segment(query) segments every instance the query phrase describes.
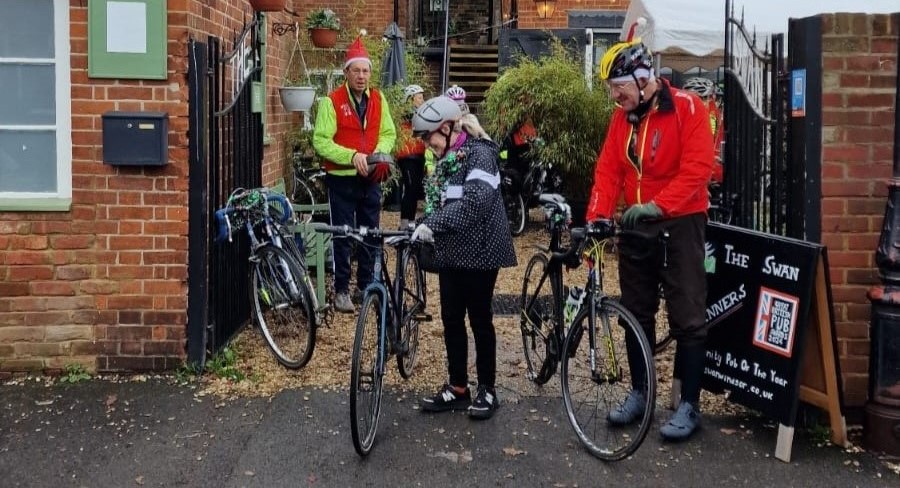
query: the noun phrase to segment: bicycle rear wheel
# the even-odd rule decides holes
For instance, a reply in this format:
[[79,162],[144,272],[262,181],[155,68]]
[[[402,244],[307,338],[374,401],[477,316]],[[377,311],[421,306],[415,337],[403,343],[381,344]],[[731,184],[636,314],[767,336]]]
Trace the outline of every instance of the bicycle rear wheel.
[[251,265],[251,305],[257,322],[266,341],[279,363],[290,369],[299,369],[309,361],[315,347],[315,322],[309,290],[304,279],[304,270],[287,252],[272,245],[266,245],[256,250],[257,261]]
[[399,372],[402,378],[409,379],[413,373],[417,360],[420,326],[420,320],[416,318],[425,312],[426,302],[425,276],[420,268],[416,255],[408,247],[402,254],[402,272],[404,273],[402,281],[403,286],[400,288],[401,280],[397,279],[398,289],[395,295],[401,311],[400,315],[401,319],[398,342],[404,346],[405,351],[397,355],[397,360]]
[[[294,187],[292,195],[292,203],[300,205],[313,205],[317,203],[313,192],[306,182],[299,178],[295,177],[294,182]],[[302,222],[307,222],[312,218],[312,211],[302,211],[297,213]]]
[[505,202],[509,223],[510,231],[513,236],[519,236],[524,232],[527,216],[527,212],[525,206],[525,202],[521,194],[516,194],[514,195],[508,195]]
[[526,377],[538,385],[546,383],[556,371],[558,357],[555,331],[557,323],[555,311],[556,298],[553,294],[551,283],[545,273],[548,266],[548,259],[542,254],[535,254],[530,259],[525,272],[520,300],[520,326],[527,368]]
[[355,450],[361,456],[365,456],[372,450],[380,411],[384,370],[383,365],[386,356],[379,337],[381,326],[381,299],[378,294],[370,293],[365,296],[358,318],[352,353],[350,395],[351,434]]
[[[605,297],[595,304],[596,320],[591,320],[590,306],[582,310],[567,334],[561,370],[562,393],[568,418],[580,441],[592,455],[606,461],[620,460],[632,454],[644,440],[651,424],[656,398],[656,377],[650,345],[635,317],[615,300]],[[645,381],[638,379],[636,383],[647,383],[643,415],[630,425],[614,426],[607,421],[609,412],[620,404],[632,390],[633,378],[626,348],[626,334],[632,338],[634,357],[641,362],[647,374]],[[593,347],[588,332],[593,329]]]

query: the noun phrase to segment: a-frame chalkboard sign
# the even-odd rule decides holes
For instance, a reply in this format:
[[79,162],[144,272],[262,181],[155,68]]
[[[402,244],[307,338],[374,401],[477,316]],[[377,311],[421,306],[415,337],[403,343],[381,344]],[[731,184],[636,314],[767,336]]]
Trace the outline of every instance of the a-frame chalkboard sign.
[[794,427],[800,400],[819,407],[828,412],[834,444],[846,446],[846,427],[842,412],[826,250],[820,245],[720,224],[711,223],[707,226],[706,263],[708,284],[707,319],[710,325],[702,387],[713,392],[727,392],[729,400],[759,411],[780,423],[775,458],[790,462]]

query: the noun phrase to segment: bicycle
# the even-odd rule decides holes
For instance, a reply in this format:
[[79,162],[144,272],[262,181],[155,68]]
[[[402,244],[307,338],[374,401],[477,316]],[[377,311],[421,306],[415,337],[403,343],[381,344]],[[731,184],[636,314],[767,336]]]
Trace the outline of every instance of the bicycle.
[[[562,235],[570,216],[570,210],[561,195],[545,194],[538,199],[544,206],[550,228],[550,246],[537,252],[528,263],[522,289],[520,323],[529,379],[540,385],[548,381],[562,362],[561,376],[562,392],[568,419],[581,443],[596,457],[610,461],[623,459],[635,451],[643,441],[649,429],[656,399],[656,377],[651,346],[641,326],[630,312],[615,298],[602,292],[602,275],[602,260],[591,255],[604,247],[600,242],[617,235],[611,223],[601,228],[571,228],[569,248],[561,245]],[[607,423],[606,416],[632,389],[630,360],[643,362],[646,378],[635,380],[639,384],[646,383],[645,414],[637,424],[613,427]],[[588,276],[584,289],[572,288],[572,298],[564,305],[562,275],[563,266],[571,268],[580,265],[580,256],[589,242],[595,243],[588,254]],[[628,358],[626,341],[632,342],[634,358]],[[550,282],[549,295],[546,285],[548,278]]]
[[[328,203],[327,192],[325,187],[324,178],[326,173],[321,167],[304,167],[295,160],[293,171],[292,180],[293,184],[292,188],[291,199],[293,203],[310,207],[314,205]],[[301,213],[301,220],[308,223],[313,217],[316,211],[312,210],[308,213]]]
[[[393,231],[376,228],[316,225],[316,231],[354,238],[362,245],[370,245],[375,249],[373,282],[365,288],[357,321],[351,361],[350,404],[351,433],[355,450],[361,456],[366,456],[372,449],[380,414],[383,382],[389,355],[396,355],[399,373],[403,379],[410,379],[417,361],[420,322],[431,321],[431,316],[426,313],[426,287],[424,271],[420,269],[416,251],[416,243],[411,242],[412,230]],[[392,283],[381,243],[397,248],[395,268],[396,281]],[[366,238],[379,240],[379,246],[366,242]]]
[[216,242],[231,241],[235,230],[243,228],[250,240],[250,275],[251,307],[257,323],[267,344],[280,364],[290,369],[299,369],[306,365],[311,357],[315,347],[317,320],[317,305],[314,292],[305,265],[305,256],[293,235],[288,234],[285,226],[292,218],[291,205],[285,196],[263,188],[249,190],[238,188],[232,192],[225,207],[214,212],[219,227]]
[[510,224],[510,230],[513,236],[518,236],[523,233],[528,219],[528,210],[539,205],[539,197],[546,192],[550,193],[559,191],[562,186],[562,177],[552,164],[545,164],[535,159],[531,159],[527,169],[512,168],[508,158],[509,150],[505,150],[500,152],[501,184],[501,192]]

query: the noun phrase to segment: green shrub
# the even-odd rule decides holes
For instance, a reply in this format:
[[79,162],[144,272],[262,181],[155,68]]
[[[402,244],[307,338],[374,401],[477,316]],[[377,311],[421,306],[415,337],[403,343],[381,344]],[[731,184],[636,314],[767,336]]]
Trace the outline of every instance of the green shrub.
[[496,82],[488,89],[482,111],[485,128],[499,141],[530,117],[538,135],[545,143],[534,147],[535,157],[560,169],[564,179],[566,197],[571,200],[584,202],[588,199],[596,160],[615,104],[604,89],[589,89],[584,77],[582,62],[565,50],[559,39],[553,39],[550,54],[535,60],[525,57],[518,58],[516,65],[505,70]]

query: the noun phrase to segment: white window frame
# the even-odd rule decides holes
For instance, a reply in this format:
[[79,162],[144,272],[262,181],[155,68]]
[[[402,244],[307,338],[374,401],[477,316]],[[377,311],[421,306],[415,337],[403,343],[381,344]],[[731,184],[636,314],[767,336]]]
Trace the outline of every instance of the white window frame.
[[71,82],[70,73],[71,65],[69,0],[53,0],[54,16],[54,58],[0,58],[0,63],[8,63],[38,65],[55,65],[56,125],[0,125],[0,130],[55,130],[56,138],[56,149],[57,187],[55,192],[0,192],[0,211],[67,211],[71,208],[72,190]]

